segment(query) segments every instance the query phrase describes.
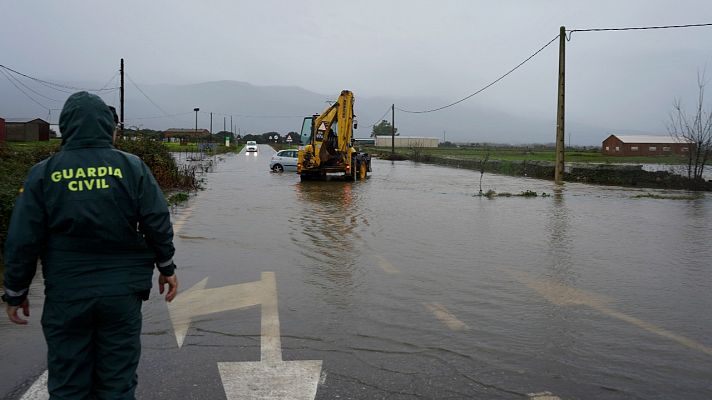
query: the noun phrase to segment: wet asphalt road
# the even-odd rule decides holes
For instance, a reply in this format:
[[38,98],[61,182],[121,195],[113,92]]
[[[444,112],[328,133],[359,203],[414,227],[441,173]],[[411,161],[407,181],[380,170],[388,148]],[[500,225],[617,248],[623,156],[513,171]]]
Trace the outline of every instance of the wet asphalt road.
[[[485,175],[482,188],[515,193],[527,190],[548,193],[550,197],[485,199],[471,196],[478,190],[479,173],[412,163],[375,161],[371,178],[364,182],[300,182],[294,173],[273,174],[267,168],[272,149],[261,145],[259,154],[226,156],[208,176],[208,187],[175,211],[178,273],[183,292],[207,277],[210,289],[260,280],[261,272],[272,271],[276,277],[283,360],[324,360],[316,399],[520,399],[545,390],[563,399],[712,399],[712,296],[709,289],[712,284],[712,199],[676,200],[632,199],[639,191],[568,184],[562,192],[546,181]],[[242,308],[194,317],[182,347],[178,348],[166,304],[155,293],[144,307],[143,351],[139,374],[138,399],[225,399],[217,362],[260,361],[261,307]],[[17,399],[46,366],[39,322],[41,297],[34,296],[31,327],[12,327],[0,322],[2,360],[0,398]]]

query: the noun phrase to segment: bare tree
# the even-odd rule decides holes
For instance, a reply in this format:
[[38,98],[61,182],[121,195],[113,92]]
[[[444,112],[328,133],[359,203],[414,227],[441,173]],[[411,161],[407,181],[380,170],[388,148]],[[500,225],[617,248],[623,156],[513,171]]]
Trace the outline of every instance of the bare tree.
[[705,109],[704,104],[704,96],[706,83],[704,73],[698,73],[698,101],[694,111],[691,115],[683,109],[681,100],[676,99],[673,104],[673,110],[670,115],[670,122],[668,125],[668,131],[670,135],[683,143],[689,143],[687,155],[688,155],[687,176],[691,184],[691,189],[696,188],[703,179],[702,177],[706,166],[712,154],[712,110]]
[[482,187],[482,182],[483,176],[485,172],[486,163],[487,163],[490,157],[490,151],[489,147],[486,147],[484,157],[480,160],[479,167],[480,174],[479,187],[479,196],[483,196]]

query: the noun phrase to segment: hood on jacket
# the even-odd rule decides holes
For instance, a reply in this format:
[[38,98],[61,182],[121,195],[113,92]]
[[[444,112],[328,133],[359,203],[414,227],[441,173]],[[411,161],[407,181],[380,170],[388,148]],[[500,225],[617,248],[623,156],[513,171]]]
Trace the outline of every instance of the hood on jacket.
[[83,91],[72,94],[66,101],[60,114],[59,125],[62,136],[62,149],[68,149],[94,147],[112,147],[113,133],[115,126],[113,114],[109,108],[99,96]]

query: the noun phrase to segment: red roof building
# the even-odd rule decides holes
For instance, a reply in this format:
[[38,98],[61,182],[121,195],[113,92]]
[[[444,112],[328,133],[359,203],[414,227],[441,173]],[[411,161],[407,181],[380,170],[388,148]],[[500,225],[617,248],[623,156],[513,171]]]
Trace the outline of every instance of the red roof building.
[[5,120],[2,118],[0,118],[0,143],[1,143],[5,142],[6,138],[6,131]]
[[694,142],[670,136],[632,135],[618,135],[612,134],[602,142],[602,154],[616,156],[661,156],[674,154],[681,155],[687,155],[690,151],[694,151],[695,146]]

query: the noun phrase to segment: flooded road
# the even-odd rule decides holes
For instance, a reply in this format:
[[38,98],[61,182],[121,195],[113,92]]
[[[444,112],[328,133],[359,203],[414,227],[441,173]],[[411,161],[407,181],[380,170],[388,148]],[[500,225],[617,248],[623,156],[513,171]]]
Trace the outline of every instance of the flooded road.
[[[208,187],[175,212],[177,261],[183,294],[207,278],[206,289],[260,281],[263,272],[275,272],[282,360],[322,360],[316,399],[536,399],[534,393],[548,392],[562,399],[712,399],[712,196],[694,200],[633,199],[632,196],[648,192],[569,184],[561,191],[552,182],[485,174],[482,189],[518,193],[529,189],[550,196],[481,198],[472,197],[479,190],[479,172],[402,162],[374,160],[372,177],[364,182],[300,182],[297,174],[268,172],[269,158],[274,152],[266,145],[255,155],[243,153],[226,157],[208,174]],[[155,292],[144,308],[143,349],[137,398],[225,399],[218,363],[260,361],[264,328],[259,306],[192,315],[182,347],[176,346],[173,322],[165,304]],[[25,381],[32,381],[44,368],[39,361],[43,344],[22,348],[33,362],[23,362]],[[15,341],[11,347],[6,338],[16,337],[19,329],[0,323],[0,336],[6,342],[0,350],[19,361],[18,347],[38,340]],[[0,386],[0,397],[18,398],[27,385],[16,379]],[[39,332],[38,314],[28,332]]]

